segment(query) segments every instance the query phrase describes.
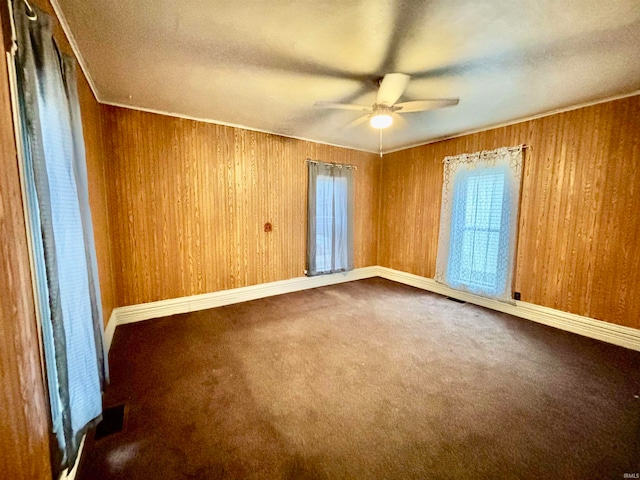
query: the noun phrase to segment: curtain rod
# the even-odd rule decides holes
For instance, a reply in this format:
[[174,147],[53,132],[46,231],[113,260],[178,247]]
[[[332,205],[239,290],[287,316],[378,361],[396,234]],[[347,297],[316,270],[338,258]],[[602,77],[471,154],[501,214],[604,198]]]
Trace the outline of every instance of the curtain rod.
[[[520,150],[524,150],[530,148],[530,146],[526,144],[521,144],[523,145],[519,145],[511,147],[507,147],[505,148],[509,151]],[[494,149],[497,150],[499,149]],[[485,151],[484,149],[483,151]],[[489,151],[491,151],[490,149]]]
[[525,144],[508,147],[502,147],[491,150],[483,150],[471,153],[461,153],[463,154],[445,156],[442,160],[444,164],[452,159],[462,158],[461,157],[474,159],[481,158],[487,158],[487,156],[494,155],[499,151],[516,152],[531,148],[530,146]]
[[502,149],[500,148],[504,148],[508,151],[515,151],[529,149],[532,147],[526,144],[521,144],[523,145],[519,145],[511,147],[503,147],[490,150],[482,150],[470,154],[466,154],[467,155],[480,154],[484,152],[492,152]]
[[524,144],[520,145],[511,147],[507,147],[507,150],[511,151],[518,150],[522,150],[529,149],[530,147],[530,146],[526,144]]
[[[503,147],[505,148],[509,151],[519,150],[523,150],[531,148],[532,147],[526,144],[521,144],[523,145],[519,145],[511,147]],[[488,151],[498,150],[501,148],[497,148],[497,149],[486,150],[482,150],[477,153]]]
[[[343,167],[348,169],[357,170],[357,166],[350,165],[340,164],[332,162],[322,162],[328,165],[330,165],[339,168],[343,168]],[[322,161],[310,159],[309,158],[305,160],[307,163],[318,164]]]
[[[357,170],[357,166],[338,164],[334,162],[324,162],[322,163],[340,168],[344,167],[350,169]],[[531,148],[528,144],[523,144],[522,146],[508,147],[507,146],[507,150],[511,151],[520,149],[523,150]],[[307,158],[306,161],[308,163],[317,164],[321,161]]]

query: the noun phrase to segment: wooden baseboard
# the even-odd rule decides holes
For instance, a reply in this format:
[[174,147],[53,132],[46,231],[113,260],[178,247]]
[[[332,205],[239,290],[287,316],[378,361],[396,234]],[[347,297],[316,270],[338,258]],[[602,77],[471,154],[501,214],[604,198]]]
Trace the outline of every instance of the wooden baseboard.
[[522,301],[516,301],[514,305],[452,289],[432,279],[384,267],[378,267],[378,275],[384,278],[485,307],[567,331],[635,350],[640,351],[640,330],[582,316]]
[[107,353],[110,349],[111,345],[117,324],[117,309],[113,309],[104,331],[104,339],[105,349]]
[[378,267],[374,266],[355,269],[349,272],[311,277],[298,277],[291,279],[197,295],[116,308],[116,325],[120,325],[160,317],[196,311],[253,300],[288,293],[367,278],[378,276]]
[[59,480],[75,480],[81,459],[84,449],[85,442],[86,438],[86,433],[82,439],[80,444],[76,461],[73,468],[64,470],[60,476]]
[[640,330],[614,324],[517,300],[513,305],[455,290],[428,278],[380,266],[372,266],[357,269],[343,274],[336,274],[313,277],[302,277],[210,293],[116,308],[113,312],[105,330],[105,344],[109,350],[116,326],[150,319],[196,311],[324,286],[379,276],[383,278],[462,300],[467,302],[571,332],[631,349],[640,351]]

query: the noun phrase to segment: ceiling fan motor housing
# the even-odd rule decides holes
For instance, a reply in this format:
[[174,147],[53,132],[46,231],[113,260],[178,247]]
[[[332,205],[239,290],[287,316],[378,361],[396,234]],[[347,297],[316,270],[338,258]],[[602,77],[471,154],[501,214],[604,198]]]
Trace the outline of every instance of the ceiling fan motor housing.
[[391,106],[390,106],[383,104],[374,104],[372,108],[372,114],[375,115],[390,115],[397,109],[395,109]]
[[379,129],[383,129],[389,127],[393,121],[392,114],[394,111],[393,107],[388,106],[384,104],[374,104],[370,116],[370,123],[373,128]]

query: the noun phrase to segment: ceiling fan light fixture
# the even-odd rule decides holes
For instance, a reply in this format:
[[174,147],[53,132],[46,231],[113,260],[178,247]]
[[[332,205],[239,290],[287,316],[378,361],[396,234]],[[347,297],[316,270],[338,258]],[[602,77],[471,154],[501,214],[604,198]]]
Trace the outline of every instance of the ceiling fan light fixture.
[[389,127],[393,123],[393,119],[391,115],[387,113],[382,113],[374,115],[370,119],[370,125],[374,128],[379,129],[383,129]]

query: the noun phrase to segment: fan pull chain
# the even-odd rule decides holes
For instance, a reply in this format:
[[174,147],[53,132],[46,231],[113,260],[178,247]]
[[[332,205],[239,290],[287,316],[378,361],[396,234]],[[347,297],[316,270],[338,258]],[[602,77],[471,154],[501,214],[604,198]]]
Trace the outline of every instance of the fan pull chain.
[[381,129],[379,129],[380,140],[379,143],[379,153],[381,159],[383,156],[383,130]]

